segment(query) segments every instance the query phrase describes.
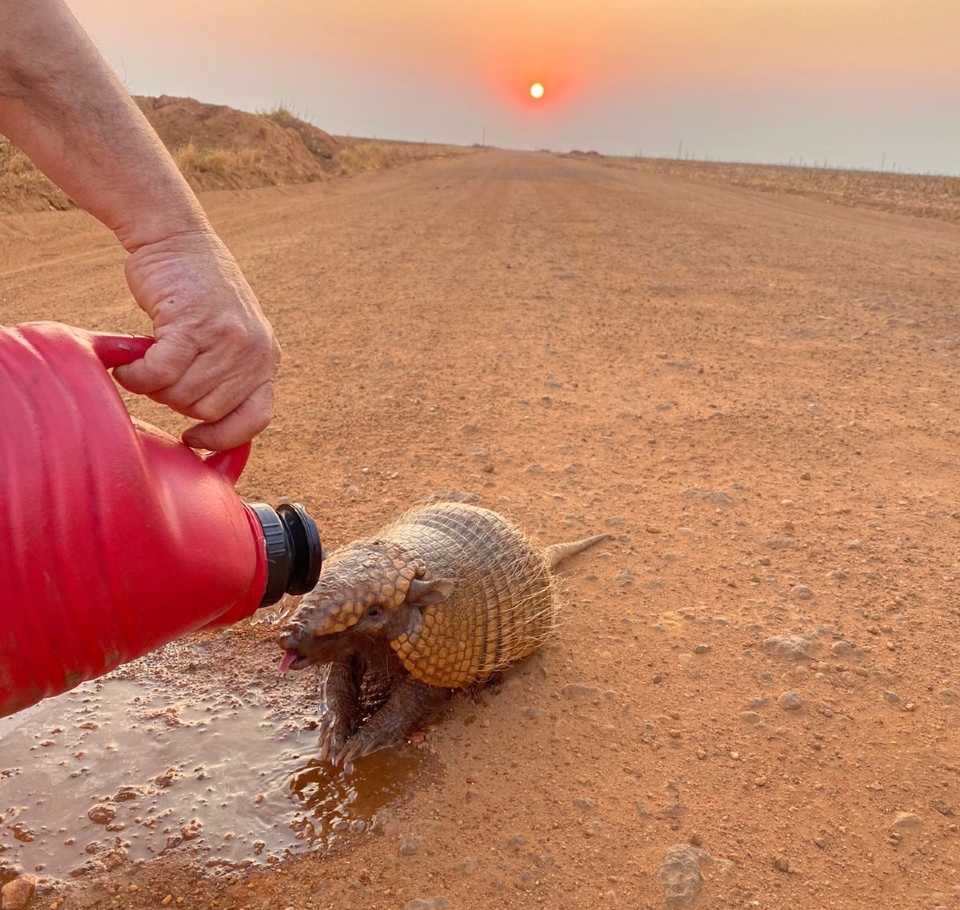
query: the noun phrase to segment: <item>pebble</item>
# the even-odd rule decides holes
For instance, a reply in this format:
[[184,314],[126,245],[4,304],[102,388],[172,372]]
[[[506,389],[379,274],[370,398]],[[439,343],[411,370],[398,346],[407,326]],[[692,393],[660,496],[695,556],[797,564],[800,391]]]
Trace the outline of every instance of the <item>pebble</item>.
[[797,636],[777,636],[766,639],[761,642],[761,648],[765,653],[791,660],[814,659],[820,647],[819,643],[815,637]]
[[0,880],[5,881],[16,878],[24,873],[24,867],[12,859],[0,857]]
[[107,824],[115,818],[116,812],[112,807],[101,804],[91,807],[87,814],[89,819],[97,824]]
[[901,700],[900,696],[896,693],[892,691],[884,691],[884,699],[890,704],[894,705],[899,704]]
[[598,687],[575,683],[566,685],[561,690],[564,695],[568,697],[587,696],[592,696],[599,695],[600,691]]
[[790,862],[788,857],[781,855],[774,860],[774,867],[779,871],[786,873],[790,873]]
[[761,723],[761,715],[754,711],[745,711],[740,714],[741,721],[750,725],[755,725]]
[[900,831],[917,827],[922,825],[922,818],[914,813],[904,812],[900,812],[890,826],[894,829]]
[[787,538],[773,539],[772,538],[764,540],[764,545],[769,548],[779,550],[792,549],[795,545],[795,541],[791,538]]
[[398,848],[400,855],[407,856],[414,855],[420,851],[424,844],[424,838],[419,836],[404,836],[401,840]]
[[404,906],[404,910],[451,910],[452,905],[448,898],[442,895],[427,899],[419,898],[407,902]]
[[0,900],[3,910],[24,910],[32,899],[37,883],[37,877],[31,874],[23,874],[4,885],[0,891]]
[[668,849],[660,866],[657,875],[664,888],[664,904],[671,910],[680,910],[687,907],[695,900],[702,886],[702,876],[699,864],[700,858],[706,856],[703,852],[687,844],[679,844]]
[[777,702],[779,707],[785,711],[793,711],[801,709],[804,703],[799,693],[792,691],[786,691],[779,696]]
[[631,586],[634,582],[634,578],[631,572],[625,568],[615,577],[615,584],[619,587],[623,588]]
[[802,585],[797,585],[792,588],[791,593],[795,598],[802,600],[811,600],[814,596],[813,592],[809,587]]
[[853,650],[850,642],[843,640],[837,640],[832,646],[832,651],[837,655],[843,655],[848,654]]

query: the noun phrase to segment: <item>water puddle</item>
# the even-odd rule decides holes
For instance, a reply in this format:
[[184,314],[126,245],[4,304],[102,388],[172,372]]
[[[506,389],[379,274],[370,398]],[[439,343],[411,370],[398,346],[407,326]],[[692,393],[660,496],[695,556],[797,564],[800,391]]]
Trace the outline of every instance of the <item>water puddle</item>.
[[220,660],[233,649],[230,631],[214,639],[181,641],[103,678],[0,721],[0,859],[58,879],[99,874],[132,862],[179,850],[212,873],[277,862],[293,853],[325,849],[346,833],[364,831],[380,809],[397,799],[423,770],[422,752],[409,746],[358,761],[349,775],[316,761],[317,680],[313,670],[278,678],[273,662],[277,649],[248,649],[246,656]]

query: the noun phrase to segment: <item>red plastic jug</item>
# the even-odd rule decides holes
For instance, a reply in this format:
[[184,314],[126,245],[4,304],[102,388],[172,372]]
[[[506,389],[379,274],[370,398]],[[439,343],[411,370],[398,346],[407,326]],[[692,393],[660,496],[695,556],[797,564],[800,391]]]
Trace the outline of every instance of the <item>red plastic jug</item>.
[[107,369],[141,358],[154,339],[125,335],[96,334],[50,322],[0,328],[0,519],[4,532],[0,547],[0,717],[97,676],[198,628],[235,622],[290,593],[307,593],[318,580],[321,558],[319,533],[301,505],[243,504],[233,488],[246,462],[250,445],[204,457],[166,433],[131,418]]

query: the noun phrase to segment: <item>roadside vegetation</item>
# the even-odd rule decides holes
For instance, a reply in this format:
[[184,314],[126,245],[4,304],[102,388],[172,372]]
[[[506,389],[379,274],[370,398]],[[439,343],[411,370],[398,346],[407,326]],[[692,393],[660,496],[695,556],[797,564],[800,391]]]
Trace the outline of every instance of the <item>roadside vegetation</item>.
[[569,157],[581,157],[610,167],[636,170],[697,181],[726,184],[766,192],[786,193],[833,204],[875,209],[894,213],[933,218],[960,224],[960,178],[937,175],[909,174],[890,171],[840,169],[824,167],[712,162],[687,159],[601,156],[594,152],[572,152]]
[[[255,114],[232,112],[239,129],[218,136],[204,135],[204,122],[193,109],[229,111],[184,99],[137,99],[147,118],[166,117],[157,127],[179,169],[196,190],[246,188],[319,181],[388,169],[421,160],[468,154],[471,150],[464,147],[374,139],[330,136],[283,105]],[[35,211],[70,208],[73,204],[33,164],[17,147],[0,135],[0,212]],[[177,108],[180,120],[172,119],[171,109]],[[265,130],[263,120],[271,121]]]

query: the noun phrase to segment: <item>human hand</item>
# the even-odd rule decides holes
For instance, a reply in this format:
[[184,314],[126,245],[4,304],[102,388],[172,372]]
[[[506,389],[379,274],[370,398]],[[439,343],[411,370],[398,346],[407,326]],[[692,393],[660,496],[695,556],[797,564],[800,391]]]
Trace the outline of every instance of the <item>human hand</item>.
[[122,386],[133,393],[142,394],[200,422],[183,433],[183,441],[189,446],[214,450],[229,449],[250,440],[268,425],[273,413],[274,383],[280,360],[280,348],[254,294],[228,250],[211,229],[178,234],[138,247],[128,258],[125,269],[128,285],[139,306],[152,319],[155,341],[141,360],[114,369],[114,376]]

